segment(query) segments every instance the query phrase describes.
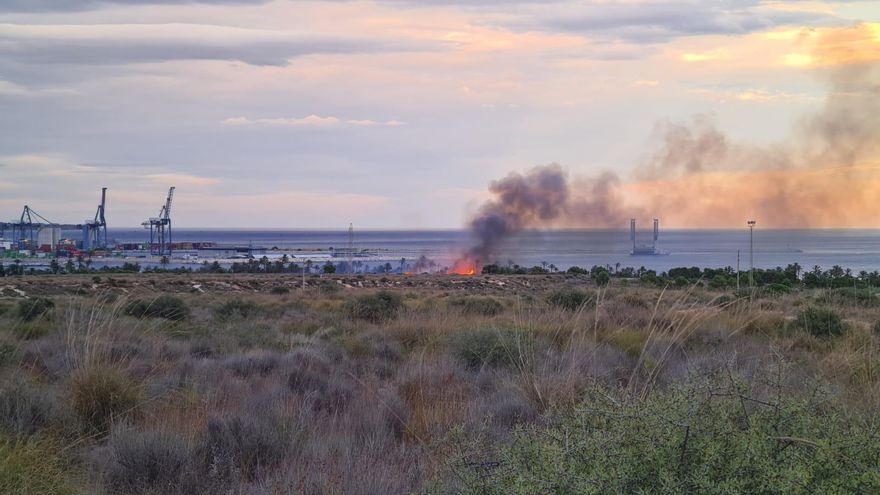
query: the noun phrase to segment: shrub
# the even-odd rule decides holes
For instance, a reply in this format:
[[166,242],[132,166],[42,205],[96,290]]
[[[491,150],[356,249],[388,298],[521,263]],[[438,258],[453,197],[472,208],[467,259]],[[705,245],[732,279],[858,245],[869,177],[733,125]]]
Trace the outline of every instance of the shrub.
[[847,329],[846,325],[838,314],[831,309],[820,307],[810,306],[800,312],[796,321],[797,326],[815,336],[820,337],[830,337],[842,335]]
[[254,480],[259,472],[265,469],[274,467],[283,460],[287,452],[288,437],[282,429],[276,428],[271,419],[263,415],[258,414],[245,417],[235,417],[210,420],[207,427],[206,464],[210,466],[213,476],[223,480],[235,480],[240,476],[247,480]]
[[274,370],[278,363],[278,357],[274,354],[265,352],[249,356],[237,354],[226,359],[224,364],[237,376],[243,378],[248,378],[254,375],[258,375],[264,377],[268,375]]
[[855,305],[867,307],[872,307],[877,305],[880,300],[872,289],[848,287],[843,287],[831,290],[831,300],[835,303],[843,305]]
[[516,335],[513,331],[486,328],[462,332],[455,336],[451,343],[452,353],[470,369],[479,369],[485,366],[493,367],[514,365],[518,360],[519,354],[523,349],[516,341],[518,335],[522,338],[523,334]]
[[732,386],[713,386],[688,385],[653,394],[645,400],[624,392],[604,389],[589,392],[582,406],[546,425],[525,426],[516,432],[511,443],[499,446],[495,454],[502,468],[478,466],[463,472],[464,489],[456,493],[487,493],[484,488],[492,486],[492,493],[574,493],[591,494],[620,493],[879,493],[880,474],[873,468],[880,453],[880,444],[873,436],[875,416],[866,420],[845,412],[842,406],[826,399],[809,401],[783,394],[778,403],[742,401],[742,389]]
[[0,367],[5,366],[14,362],[18,356],[18,346],[8,343],[2,343],[0,346]]
[[713,289],[722,289],[726,288],[731,285],[730,279],[726,276],[721,274],[717,274],[710,280],[708,286]]
[[77,370],[72,377],[69,389],[70,395],[71,407],[87,430],[93,433],[101,433],[109,431],[110,425],[116,420],[134,411],[141,399],[141,389],[125,373],[114,367],[90,367]]
[[38,339],[47,335],[51,332],[51,326],[46,321],[28,321],[13,327],[13,332],[17,338],[24,340],[31,340]]
[[603,287],[607,286],[609,284],[611,277],[607,270],[602,269],[597,271],[593,276],[594,280],[598,286]]
[[148,318],[152,317],[163,318],[170,320],[182,320],[188,317],[190,311],[183,300],[177,297],[169,295],[163,295],[151,300],[136,299],[128,303],[124,309],[125,314],[139,318]]
[[311,400],[314,410],[339,411],[345,408],[353,395],[353,392],[348,382],[341,377],[333,375],[330,364],[320,355],[307,351],[299,351],[295,356],[287,382],[288,390]]
[[0,433],[0,493],[12,495],[72,495],[78,493],[69,482],[66,463],[61,456],[61,446],[44,437],[17,437]]
[[386,291],[381,291],[376,293],[359,297],[353,300],[347,301],[345,307],[349,315],[353,318],[378,323],[394,318],[402,306],[402,300],[400,296],[394,293]]
[[340,284],[332,281],[322,281],[318,288],[320,292],[327,294],[335,294],[339,292],[341,288]]
[[450,306],[460,309],[463,313],[473,315],[494,316],[502,312],[504,308],[500,302],[491,297],[459,297],[451,298],[448,302]]
[[874,334],[880,337],[880,321],[877,321],[873,326],[873,330]]
[[683,276],[678,276],[674,279],[673,283],[676,288],[682,288],[686,287],[689,283],[689,279]]
[[241,300],[234,299],[226,302],[221,305],[214,310],[214,317],[221,320],[242,319],[246,319],[255,315],[259,312],[260,309],[258,305],[251,301]]
[[18,317],[27,322],[32,321],[47,313],[55,307],[54,302],[49,299],[40,297],[29,299],[25,299],[19,302],[17,308]]
[[789,294],[792,288],[784,284],[776,283],[772,283],[767,285],[763,288],[766,293],[770,295],[778,295]]
[[4,431],[16,434],[30,435],[50,425],[57,413],[56,405],[53,397],[45,391],[38,388],[33,383],[18,379],[11,382],[0,391],[0,425]]
[[107,477],[109,485],[118,493],[191,493],[184,488],[187,484],[185,477],[189,474],[191,457],[193,452],[191,444],[179,434],[164,430],[142,430],[128,427],[114,429],[108,443],[110,454]]
[[570,311],[574,311],[579,309],[589,302],[592,303],[592,299],[590,295],[583,291],[571,289],[562,289],[552,292],[547,299],[548,303],[554,306]]
[[279,295],[283,295],[288,294],[291,290],[287,287],[281,286],[277,286],[270,289],[270,293],[272,294]]

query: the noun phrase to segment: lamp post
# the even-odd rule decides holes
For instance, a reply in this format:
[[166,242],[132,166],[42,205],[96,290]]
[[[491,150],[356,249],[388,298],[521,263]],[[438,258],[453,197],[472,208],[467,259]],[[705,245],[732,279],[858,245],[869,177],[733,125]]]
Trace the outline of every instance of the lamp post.
[[753,248],[754,247],[753,238],[754,228],[756,224],[756,220],[749,220],[747,223],[749,227],[750,231],[750,238],[749,261],[750,268],[749,277],[749,282],[750,288],[754,288],[754,271]]

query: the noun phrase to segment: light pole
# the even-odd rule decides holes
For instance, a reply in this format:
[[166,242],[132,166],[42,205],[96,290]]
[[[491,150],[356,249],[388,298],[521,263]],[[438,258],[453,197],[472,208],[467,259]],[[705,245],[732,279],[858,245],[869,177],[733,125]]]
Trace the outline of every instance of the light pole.
[[754,279],[753,246],[754,248],[753,238],[754,228],[756,224],[756,220],[749,220],[747,223],[749,227],[750,231],[750,239],[749,262],[750,267],[749,278],[749,282],[750,288],[754,288]]

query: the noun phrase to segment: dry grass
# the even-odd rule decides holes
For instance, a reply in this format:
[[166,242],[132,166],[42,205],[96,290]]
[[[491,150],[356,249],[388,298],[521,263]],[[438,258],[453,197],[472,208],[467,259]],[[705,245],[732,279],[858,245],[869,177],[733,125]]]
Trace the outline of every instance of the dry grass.
[[[731,373],[754,378],[765,376],[779,359],[792,363],[794,380],[824,380],[857,411],[880,407],[880,336],[873,331],[880,307],[836,301],[849,330],[840,337],[816,338],[792,323],[804,306],[830,300],[828,294],[794,293],[765,298],[741,298],[692,286],[686,290],[578,287],[580,304],[550,304],[547,292],[472,297],[459,292],[399,290],[393,310],[375,312],[353,311],[354,298],[366,291],[316,289],[286,293],[190,294],[181,296],[190,312],[183,321],[125,316],[129,296],[55,298],[56,309],[41,322],[47,329],[23,337],[13,313],[0,314],[0,347],[12,349],[0,364],[0,430],[17,436],[60,435],[67,466],[95,492],[134,493],[398,493],[422,490],[428,481],[455,484],[442,447],[454,431],[502,443],[519,424],[541,421],[554,411],[572,407],[599,384],[642,399],[690,377]],[[138,293],[136,297],[146,301],[158,294]]]

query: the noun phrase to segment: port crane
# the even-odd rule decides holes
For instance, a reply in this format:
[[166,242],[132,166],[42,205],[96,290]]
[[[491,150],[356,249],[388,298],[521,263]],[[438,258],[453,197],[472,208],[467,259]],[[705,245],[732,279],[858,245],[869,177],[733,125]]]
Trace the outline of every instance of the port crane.
[[98,207],[94,220],[76,224],[62,224],[50,221],[38,213],[29,206],[25,205],[18,220],[10,222],[0,222],[0,238],[4,237],[6,230],[11,230],[11,241],[16,249],[36,249],[39,237],[40,231],[46,228],[52,228],[64,231],[82,231],[82,249],[88,251],[98,248],[105,248],[108,243],[105,215],[107,187],[103,187],[101,197],[101,203]]
[[106,247],[108,243],[107,226],[105,217],[106,197],[107,188],[103,187],[101,195],[101,201],[97,208],[97,210],[93,220],[85,222],[82,226],[83,237],[82,250],[89,251],[96,247],[101,248]]
[[158,217],[153,217],[142,223],[143,228],[150,230],[150,253],[154,255],[172,255],[171,236],[171,208],[175,187],[171,186],[165,204],[161,207],[160,212]]

